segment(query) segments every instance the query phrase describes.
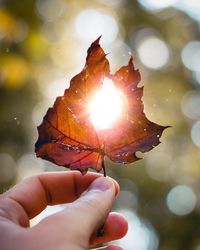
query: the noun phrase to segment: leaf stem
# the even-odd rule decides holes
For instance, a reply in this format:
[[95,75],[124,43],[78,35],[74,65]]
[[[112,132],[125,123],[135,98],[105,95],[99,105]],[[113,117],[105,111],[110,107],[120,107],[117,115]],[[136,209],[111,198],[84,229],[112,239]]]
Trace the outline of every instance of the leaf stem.
[[106,173],[105,164],[105,159],[104,161],[105,158],[103,153],[102,158],[102,166],[104,177],[106,177]]

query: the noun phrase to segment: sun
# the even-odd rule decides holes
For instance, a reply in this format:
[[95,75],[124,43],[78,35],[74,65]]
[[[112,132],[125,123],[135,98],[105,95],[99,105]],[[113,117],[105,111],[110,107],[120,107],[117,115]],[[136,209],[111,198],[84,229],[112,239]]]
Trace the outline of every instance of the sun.
[[104,78],[103,84],[101,89],[98,91],[89,104],[89,110],[90,118],[96,130],[104,130],[110,128],[117,120],[122,112],[123,108],[123,96],[121,92],[116,88],[112,80],[107,78]]

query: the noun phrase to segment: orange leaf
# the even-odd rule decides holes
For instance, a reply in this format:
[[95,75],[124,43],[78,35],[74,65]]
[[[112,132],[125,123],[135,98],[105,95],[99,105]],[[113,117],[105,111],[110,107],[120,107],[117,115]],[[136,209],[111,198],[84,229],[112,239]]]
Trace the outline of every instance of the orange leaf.
[[[99,38],[93,42],[88,50],[85,67],[79,74],[72,78],[70,85],[62,97],[57,97],[53,107],[48,110],[43,120],[42,124],[38,127],[39,137],[36,143],[35,148],[37,156],[50,161],[58,165],[68,167],[79,170],[83,173],[87,172],[88,168],[92,168],[100,171],[103,167],[105,175],[104,156],[109,157],[112,161],[126,164],[137,160],[136,151],[147,152],[160,143],[159,139],[163,131],[166,127],[158,125],[148,120],[145,115],[143,109],[143,103],[141,99],[143,95],[143,87],[137,86],[141,79],[139,71],[134,68],[132,56],[128,65],[121,68],[113,75],[110,74],[109,63],[103,50],[99,44]],[[120,93],[123,110],[115,122],[112,122],[111,126],[102,129],[96,128],[91,118],[91,113],[89,109],[89,105],[96,94],[102,90],[104,79],[108,79],[114,83],[117,93]],[[112,105],[112,93],[110,96],[110,105]],[[105,101],[102,97],[102,106]]]

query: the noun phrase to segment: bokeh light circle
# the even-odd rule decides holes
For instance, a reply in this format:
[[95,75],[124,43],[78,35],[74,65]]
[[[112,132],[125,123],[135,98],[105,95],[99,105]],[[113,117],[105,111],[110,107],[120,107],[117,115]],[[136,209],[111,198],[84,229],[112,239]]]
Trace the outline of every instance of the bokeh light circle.
[[200,120],[197,121],[197,123],[196,121],[192,127],[191,132],[191,137],[193,142],[196,146],[200,147]]
[[200,55],[200,42],[198,41],[190,41],[183,49],[181,55],[183,63],[188,69],[195,71],[200,71],[200,65],[199,61]]
[[162,40],[156,37],[149,37],[142,41],[138,47],[139,59],[140,57],[141,62],[147,67],[153,69],[158,69],[163,67],[168,63],[169,57],[169,50],[165,42]]
[[173,187],[168,194],[166,200],[168,209],[173,213],[177,215],[182,216],[186,215],[192,212],[195,207],[197,198],[191,188],[185,185],[180,185]]
[[75,20],[75,29],[76,33],[80,39],[86,42],[90,42],[96,39],[100,36],[102,35],[101,43],[110,43],[115,40],[118,34],[118,26],[117,22],[113,16],[104,13],[93,9],[87,9],[82,11],[77,15],[77,16]]
[[191,119],[200,119],[200,92],[196,91],[188,91],[183,97],[181,103],[182,111],[185,116]]
[[128,232],[125,237],[121,239],[114,242],[114,244],[118,245],[124,249],[129,250],[157,250],[158,248],[158,237],[153,227],[150,223],[149,221],[141,219],[137,214],[127,209],[120,210],[116,212],[119,212],[126,217],[125,218],[129,221],[129,228]]

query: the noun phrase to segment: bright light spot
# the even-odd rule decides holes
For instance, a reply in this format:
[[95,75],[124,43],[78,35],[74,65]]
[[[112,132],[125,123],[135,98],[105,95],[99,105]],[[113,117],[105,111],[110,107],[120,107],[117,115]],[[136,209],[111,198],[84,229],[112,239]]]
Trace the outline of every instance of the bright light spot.
[[191,137],[193,142],[196,146],[200,147],[200,120],[198,120],[193,126],[191,130]]
[[191,119],[200,119],[200,92],[194,91],[190,91],[184,95],[182,99],[181,105],[182,109],[182,113],[183,112],[185,116],[189,117]]
[[122,211],[117,211],[123,214],[128,221],[129,223],[129,229],[127,235],[121,239],[114,242],[114,244],[116,244],[122,247],[127,250],[157,250],[158,244],[158,238],[152,226],[148,221],[144,221],[139,218],[136,214],[128,210],[120,210]]
[[189,69],[195,71],[200,71],[200,66],[199,62],[200,54],[200,42],[198,41],[193,41],[191,42],[190,42],[183,48],[181,56],[182,56],[182,60],[185,66]]
[[154,11],[158,10],[172,6],[177,0],[164,0],[160,1],[156,0],[138,0],[138,1],[145,9],[149,10],[149,9],[153,11],[156,10]]
[[46,21],[53,21],[60,16],[63,12],[65,8],[65,3],[61,0],[53,1],[55,0],[37,0],[36,4],[36,8],[37,12],[42,19]]
[[116,121],[120,114],[122,110],[122,95],[115,87],[111,79],[105,78],[103,84],[102,88],[94,97],[94,98],[89,105],[89,111],[91,119],[93,124],[97,130],[106,129],[112,126],[113,122]]
[[148,67],[153,69],[157,69],[161,68],[166,65],[169,59],[169,50],[165,42],[158,38],[154,37],[150,37],[143,41],[142,41],[138,48],[138,51],[140,59],[144,65]]
[[101,40],[103,44],[106,43],[110,43],[116,39],[118,32],[118,25],[115,19],[110,15],[106,14],[102,12],[91,9],[86,9],[88,10],[84,10],[79,13],[75,20],[75,30],[80,39],[86,42],[90,42],[96,39],[97,39],[98,36],[102,35],[102,39]]
[[197,200],[195,195],[191,188],[185,185],[178,185],[171,189],[167,196],[167,205],[170,211],[175,214],[181,216],[186,215],[192,212],[195,207],[196,203]]

